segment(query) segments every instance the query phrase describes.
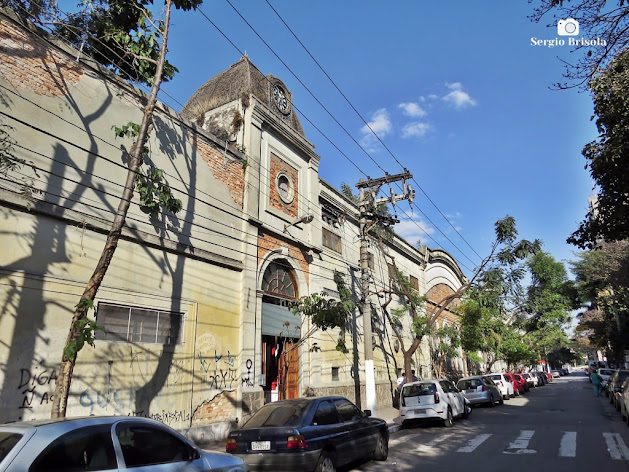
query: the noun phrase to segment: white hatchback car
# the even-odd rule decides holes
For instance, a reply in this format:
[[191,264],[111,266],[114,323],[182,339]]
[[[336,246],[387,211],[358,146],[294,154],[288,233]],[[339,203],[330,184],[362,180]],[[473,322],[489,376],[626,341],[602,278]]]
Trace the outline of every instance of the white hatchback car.
[[513,384],[506,379],[503,374],[499,373],[493,373],[485,375],[490,378],[491,378],[498,387],[505,400],[509,399],[513,396],[515,392]]
[[467,418],[471,411],[469,402],[455,385],[449,379],[428,379],[404,384],[400,393],[400,414],[403,425],[412,420],[419,420],[442,419],[445,427],[451,427],[453,423],[453,418],[458,417]]

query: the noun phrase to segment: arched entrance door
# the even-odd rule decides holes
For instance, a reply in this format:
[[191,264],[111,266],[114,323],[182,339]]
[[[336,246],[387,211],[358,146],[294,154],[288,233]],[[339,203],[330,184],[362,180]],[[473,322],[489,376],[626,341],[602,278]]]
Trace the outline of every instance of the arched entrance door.
[[292,313],[289,308],[290,302],[297,298],[297,285],[293,270],[286,260],[275,260],[268,265],[263,275],[262,284],[263,297],[262,302],[262,370],[266,377],[265,396],[267,401],[273,401],[278,399],[299,397],[299,361],[297,341],[300,337],[300,318]]

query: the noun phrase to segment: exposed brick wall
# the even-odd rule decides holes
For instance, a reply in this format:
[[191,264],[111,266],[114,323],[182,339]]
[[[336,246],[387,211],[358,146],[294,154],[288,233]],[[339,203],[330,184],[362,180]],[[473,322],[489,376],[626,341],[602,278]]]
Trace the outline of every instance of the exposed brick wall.
[[[269,205],[274,208],[289,215],[293,218],[298,218],[298,204],[299,190],[298,171],[283,160],[271,153],[269,176]],[[280,196],[276,183],[279,172],[283,172],[289,179],[293,188],[293,199],[290,203],[286,203]]]
[[234,202],[241,208],[243,207],[244,191],[245,187],[244,170],[243,163],[238,160],[233,160],[225,158],[223,149],[219,149],[198,135],[194,135],[191,139],[191,143],[195,150],[198,156],[202,158],[208,165],[215,179],[227,186],[230,194]]
[[199,405],[193,414],[192,423],[193,426],[220,422],[231,422],[237,415],[237,405],[236,392],[232,391],[223,391],[211,399],[206,401]]
[[[283,247],[288,247],[289,255],[296,261],[297,261],[306,280],[306,283],[309,284],[309,268],[308,255],[306,251],[296,246],[287,240],[281,239],[266,233],[261,229],[258,235],[258,267],[259,267],[264,258],[270,251]],[[298,294],[298,296],[303,296],[307,294]]]
[[[437,284],[427,292],[427,298],[431,301],[438,304],[442,302],[446,297],[454,293],[454,290],[446,284]],[[458,321],[458,316],[446,309],[440,315],[440,319],[447,319],[450,326],[451,326]],[[457,299],[447,306],[449,309],[455,309],[461,302]],[[429,310],[432,310],[436,308],[434,305],[429,305]]]
[[71,87],[79,82],[84,72],[80,65],[64,54],[56,51],[44,40],[27,34],[7,21],[0,21],[0,75],[17,89],[26,89],[43,96],[56,97],[67,95]]

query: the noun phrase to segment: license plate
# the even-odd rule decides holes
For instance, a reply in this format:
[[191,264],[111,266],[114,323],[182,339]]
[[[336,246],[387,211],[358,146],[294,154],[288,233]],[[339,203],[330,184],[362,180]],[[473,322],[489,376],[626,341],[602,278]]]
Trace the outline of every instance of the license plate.
[[468,389],[467,388],[466,393],[474,393],[477,391],[474,389]]
[[417,409],[413,411],[415,412],[413,413],[418,414],[423,414],[427,411],[424,409]]
[[255,441],[251,443],[251,449],[254,451],[259,451],[270,450],[270,441]]

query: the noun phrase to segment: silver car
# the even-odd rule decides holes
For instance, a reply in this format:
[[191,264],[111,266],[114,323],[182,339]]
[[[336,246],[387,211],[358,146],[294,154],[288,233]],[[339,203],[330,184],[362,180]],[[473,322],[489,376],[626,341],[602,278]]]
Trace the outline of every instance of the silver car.
[[489,406],[494,407],[496,403],[503,404],[504,400],[499,389],[493,381],[493,380],[485,376],[474,376],[460,379],[457,383],[457,387],[468,401],[473,405],[486,404]]
[[146,418],[134,417],[87,417],[83,418],[65,418],[54,420],[41,420],[0,425],[0,470],[4,472],[27,471],[31,472],[58,471],[74,472],[83,471],[120,471],[131,468],[134,472],[158,471],[163,472],[213,471],[228,472],[249,472],[241,459],[225,453],[208,453],[197,448],[184,437],[164,424]]

